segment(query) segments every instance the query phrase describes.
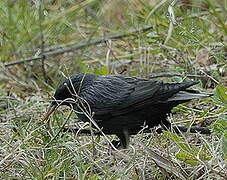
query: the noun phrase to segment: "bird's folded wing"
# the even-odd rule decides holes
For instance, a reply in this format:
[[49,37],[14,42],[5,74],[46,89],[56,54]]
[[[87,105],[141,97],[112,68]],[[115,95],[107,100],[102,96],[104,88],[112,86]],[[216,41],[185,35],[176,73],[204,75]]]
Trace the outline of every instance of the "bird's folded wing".
[[94,81],[92,85],[81,91],[80,95],[90,106],[92,110],[96,115],[109,114],[117,115],[126,113],[134,110],[140,106],[144,106],[148,103],[147,99],[151,99],[156,91],[160,88],[162,82],[158,81],[151,81],[143,79],[134,78],[130,78],[122,76],[117,76],[107,77],[103,76]]
[[90,106],[93,112],[97,115],[109,114],[114,115],[118,115],[126,113],[137,110],[137,109],[146,108],[151,105],[162,103],[168,103],[168,98],[170,98],[177,93],[185,90],[189,87],[199,82],[195,82],[175,83],[171,84],[167,83],[165,84],[161,81],[148,80],[146,79],[133,78],[122,76],[101,76],[95,80],[92,85],[81,91],[80,95]]

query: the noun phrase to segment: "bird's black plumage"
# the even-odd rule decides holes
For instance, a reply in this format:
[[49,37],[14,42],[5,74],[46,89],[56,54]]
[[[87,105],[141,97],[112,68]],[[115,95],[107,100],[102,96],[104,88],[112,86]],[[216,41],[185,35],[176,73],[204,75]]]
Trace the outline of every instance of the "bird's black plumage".
[[115,134],[120,138],[123,146],[126,147],[128,142],[126,142],[127,136],[138,133],[145,125],[149,128],[162,124],[169,128],[170,124],[166,119],[168,115],[171,111],[173,107],[177,106],[178,104],[183,103],[195,98],[209,97],[209,95],[186,89],[198,82],[171,83],[173,84],[165,83],[158,81],[133,77],[129,77],[121,75],[116,75],[100,76],[92,74],[76,74],[63,82],[57,89],[54,95],[55,100],[52,104],[52,107],[56,105],[57,101],[65,101],[61,104],[70,105],[76,110],[79,119],[85,122],[89,122],[88,113],[105,134]]

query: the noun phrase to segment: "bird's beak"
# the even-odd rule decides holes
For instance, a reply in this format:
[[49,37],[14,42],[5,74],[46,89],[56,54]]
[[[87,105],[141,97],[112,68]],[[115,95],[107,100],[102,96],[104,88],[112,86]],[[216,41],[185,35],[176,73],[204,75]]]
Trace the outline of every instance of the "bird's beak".
[[49,117],[53,112],[55,110],[57,106],[57,103],[56,105],[54,104],[50,104],[50,105],[47,110],[46,114],[44,114],[43,121],[47,120]]

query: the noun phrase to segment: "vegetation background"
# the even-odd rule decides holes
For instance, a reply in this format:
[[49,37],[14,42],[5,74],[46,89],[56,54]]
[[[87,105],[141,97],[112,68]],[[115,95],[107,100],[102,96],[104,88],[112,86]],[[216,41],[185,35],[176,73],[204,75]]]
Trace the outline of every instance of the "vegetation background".
[[[0,136],[0,179],[89,179],[93,180],[106,179],[226,179],[227,175],[227,81],[226,76],[227,46],[227,0],[116,0],[29,0],[0,0]],[[42,115],[45,111],[58,84],[65,77],[80,72],[86,72],[100,74],[126,74],[132,76],[161,79],[167,82],[178,82],[194,79],[202,82],[195,88],[202,91],[215,93],[214,97],[180,105],[174,109],[174,114],[168,117],[173,124],[182,124],[189,127],[193,125],[209,127],[213,130],[211,135],[206,135],[186,133],[179,135],[170,132],[145,134],[141,133],[133,137],[130,147],[125,150],[113,151],[105,137],[81,136],[67,132],[61,132],[63,125],[83,127],[82,122],[77,122],[76,115],[65,107],[59,109],[51,118],[53,131],[57,135],[53,137],[47,132],[46,124],[42,122]],[[109,139],[114,139],[114,136],[108,136]]]

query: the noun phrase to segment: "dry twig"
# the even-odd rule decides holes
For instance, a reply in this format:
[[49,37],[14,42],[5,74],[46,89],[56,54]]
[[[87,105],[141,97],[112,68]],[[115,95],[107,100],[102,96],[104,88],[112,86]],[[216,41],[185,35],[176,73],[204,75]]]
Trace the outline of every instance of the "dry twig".
[[[211,134],[211,130],[209,128],[205,127],[201,127],[193,126],[189,128],[184,126],[173,126],[172,129],[174,132],[178,133],[190,131],[188,132],[193,133],[207,134],[207,135]],[[63,132],[67,132],[70,131],[74,133],[77,133],[83,135],[91,135],[91,133],[90,129],[73,128],[65,127],[61,130],[63,130]],[[94,135],[101,135],[103,134],[99,131],[95,130],[93,131]],[[153,131],[149,129],[146,129],[142,132],[146,133],[150,133]],[[160,133],[164,130],[163,128],[160,128],[156,130],[158,131],[156,132]]]
[[67,47],[61,48],[63,47],[59,48],[52,49],[48,51],[45,51],[41,54],[37,56],[34,56],[23,59],[21,59],[11,62],[2,64],[6,67],[12,66],[14,65],[21,64],[33,61],[40,60],[44,57],[62,54],[68,52],[70,52],[85,48],[86,47],[93,45],[95,45],[106,42],[109,40],[114,39],[121,39],[138,33],[142,33],[150,30],[151,28],[152,30],[152,26],[148,26],[137,30],[132,30],[125,34],[123,34],[111,35],[103,38],[88,42],[84,42],[78,45],[72,45]]

